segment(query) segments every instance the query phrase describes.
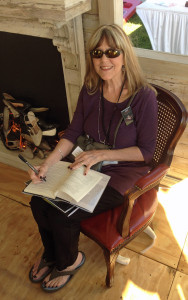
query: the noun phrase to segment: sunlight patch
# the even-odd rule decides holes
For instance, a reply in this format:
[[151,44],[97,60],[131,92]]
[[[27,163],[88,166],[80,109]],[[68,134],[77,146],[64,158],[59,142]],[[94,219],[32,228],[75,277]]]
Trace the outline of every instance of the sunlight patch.
[[[169,225],[171,228],[173,232],[173,234],[181,249],[184,246],[186,233],[187,233],[188,224],[187,211],[187,195],[188,177],[180,182],[171,187],[168,191],[169,192],[165,192],[160,188],[158,193],[158,197],[159,201],[163,208],[164,208]],[[187,253],[186,255],[185,253],[186,257],[187,259]]]
[[135,31],[142,26],[141,24],[127,23],[126,22],[123,26],[123,28],[126,34],[129,35],[133,32]]
[[143,289],[139,287],[130,280],[129,279],[124,290],[122,294],[122,299],[125,300],[127,299],[132,300],[144,299],[145,300],[160,300],[158,293],[153,293]]
[[186,300],[186,299],[183,292],[182,288],[180,284],[178,284],[177,287],[178,293],[181,300]]

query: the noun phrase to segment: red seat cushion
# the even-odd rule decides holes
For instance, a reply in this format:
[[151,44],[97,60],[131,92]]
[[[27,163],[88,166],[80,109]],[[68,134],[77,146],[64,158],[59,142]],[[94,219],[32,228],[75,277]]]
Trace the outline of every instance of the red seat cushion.
[[[120,244],[125,241],[119,233],[116,228],[117,221],[121,213],[122,206],[120,206],[92,217],[86,220],[82,221],[81,228],[82,232],[106,248],[111,251]],[[130,222],[130,237],[137,231],[145,225],[153,215],[157,207],[157,190],[153,189],[143,194],[143,195],[138,198],[134,206],[131,217]]]

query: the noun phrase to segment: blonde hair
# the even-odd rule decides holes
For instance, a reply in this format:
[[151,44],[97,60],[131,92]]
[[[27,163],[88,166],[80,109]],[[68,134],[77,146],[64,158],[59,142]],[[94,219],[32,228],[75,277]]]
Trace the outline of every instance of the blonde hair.
[[114,24],[110,25],[103,25],[98,28],[93,34],[89,41],[88,46],[87,52],[86,65],[85,84],[89,93],[94,94],[100,85],[101,79],[95,70],[92,59],[90,55],[90,51],[100,46],[100,45],[105,38],[110,48],[122,50],[123,54],[123,59],[125,68],[124,72],[127,82],[128,94],[131,95],[139,89],[144,86],[148,85],[144,76],[142,72],[133,48],[132,44],[130,40],[121,27]]

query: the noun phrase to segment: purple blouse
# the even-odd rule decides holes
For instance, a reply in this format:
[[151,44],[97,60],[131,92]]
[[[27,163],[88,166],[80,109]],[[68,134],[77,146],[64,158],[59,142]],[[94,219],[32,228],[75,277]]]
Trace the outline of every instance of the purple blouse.
[[[111,164],[102,167],[102,172],[111,176],[109,183],[109,185],[116,189],[122,194],[134,184],[138,178],[147,173],[150,169],[149,164],[152,158],[155,148],[157,132],[157,102],[155,94],[152,90],[148,88],[143,88],[137,93],[132,102],[131,107],[134,119],[132,123],[127,126],[123,120],[117,133],[115,145],[115,149],[119,149],[134,146],[138,146],[144,158],[144,162],[132,162],[122,161],[117,164]],[[89,95],[85,86],[84,85],[80,93],[76,109],[73,119],[66,131],[63,137],[75,143],[79,135],[86,133],[96,141],[99,142],[105,140],[102,124],[101,95],[99,90],[93,95]],[[115,130],[119,121],[122,116],[121,112],[126,106],[130,98],[122,102],[116,104],[104,99],[104,112],[103,117],[105,130],[108,130],[111,119],[112,120],[109,132],[109,144],[113,144]],[[115,105],[118,108],[114,111]]]

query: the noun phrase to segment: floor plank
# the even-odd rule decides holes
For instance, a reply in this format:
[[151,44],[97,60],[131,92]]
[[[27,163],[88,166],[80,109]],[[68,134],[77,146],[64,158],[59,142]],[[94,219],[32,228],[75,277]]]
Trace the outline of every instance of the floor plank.
[[188,299],[188,275],[184,274],[180,273],[182,272],[177,272],[171,290],[168,300],[184,300]]
[[25,183],[28,179],[29,181],[29,176],[27,172],[23,170],[17,169],[17,168],[0,163],[0,194],[5,196],[9,198],[11,198],[24,204],[28,204],[29,202],[30,196],[27,195],[22,193],[23,190],[25,186],[24,182]]
[[178,270],[188,275],[188,235],[187,235],[184,247],[183,248],[182,254],[180,260],[178,267]]

